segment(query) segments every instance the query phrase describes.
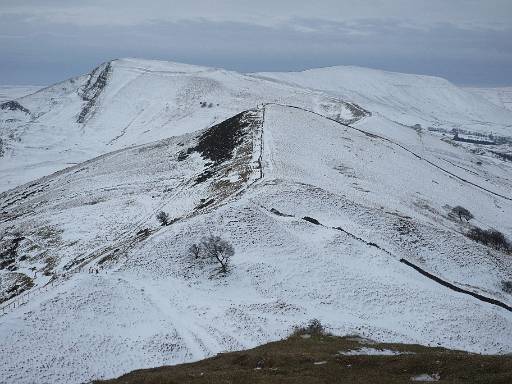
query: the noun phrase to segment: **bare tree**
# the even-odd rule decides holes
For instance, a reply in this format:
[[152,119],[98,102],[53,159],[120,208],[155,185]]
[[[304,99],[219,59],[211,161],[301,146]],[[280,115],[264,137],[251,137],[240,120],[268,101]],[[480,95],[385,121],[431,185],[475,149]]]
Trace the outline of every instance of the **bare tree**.
[[169,225],[169,217],[168,213],[164,212],[165,211],[160,211],[157,215],[156,217],[159,222],[160,222],[162,226],[166,226]]
[[188,250],[189,255],[194,259],[198,259],[200,256],[201,251],[201,247],[197,244],[195,244],[195,243],[191,245]]
[[234,255],[234,248],[228,241],[223,239],[219,236],[214,235],[210,235],[201,239],[201,246],[204,253],[206,257],[210,258],[217,262],[220,266],[222,272],[226,273],[228,267],[230,258]]
[[453,208],[452,209],[451,211],[454,216],[458,217],[461,222],[463,218],[467,221],[471,220],[474,217],[469,210],[461,206],[457,206]]

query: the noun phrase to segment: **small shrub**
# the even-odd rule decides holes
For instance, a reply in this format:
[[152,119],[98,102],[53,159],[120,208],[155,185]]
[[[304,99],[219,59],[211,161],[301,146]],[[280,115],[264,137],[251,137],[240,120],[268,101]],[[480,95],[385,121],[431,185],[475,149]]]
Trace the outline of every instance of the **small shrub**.
[[164,212],[165,211],[160,211],[157,215],[156,217],[162,226],[166,226],[169,225],[169,217],[168,213]]
[[299,326],[295,326],[292,335],[297,336],[307,335],[316,336],[321,336],[328,335],[324,327],[318,319],[312,319],[305,325]]
[[469,210],[461,206],[455,206],[451,211],[452,215],[459,218],[459,219],[461,222],[463,218],[464,219],[467,221],[471,220],[474,217]]
[[512,280],[507,280],[509,281],[502,281],[502,290],[507,293],[510,294],[512,294]]

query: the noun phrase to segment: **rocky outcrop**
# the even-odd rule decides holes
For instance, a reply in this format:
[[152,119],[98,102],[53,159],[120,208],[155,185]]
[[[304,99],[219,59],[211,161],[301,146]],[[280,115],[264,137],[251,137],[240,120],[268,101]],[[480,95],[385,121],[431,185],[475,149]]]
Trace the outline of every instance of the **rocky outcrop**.
[[101,65],[92,71],[85,84],[78,92],[84,102],[86,102],[78,116],[77,121],[79,123],[85,123],[92,115],[98,99],[107,84],[108,79],[112,69],[111,62],[109,62]]
[[27,108],[23,107],[20,103],[14,100],[11,100],[0,104],[0,109],[3,110],[16,111],[20,111],[27,114],[30,114],[30,112]]

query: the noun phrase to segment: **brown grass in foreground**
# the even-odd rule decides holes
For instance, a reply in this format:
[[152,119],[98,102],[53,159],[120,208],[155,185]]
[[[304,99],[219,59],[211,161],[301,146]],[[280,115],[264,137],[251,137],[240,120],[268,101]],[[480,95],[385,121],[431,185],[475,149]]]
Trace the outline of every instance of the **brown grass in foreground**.
[[[433,348],[416,345],[375,343],[355,337],[338,337],[327,335],[305,335],[295,334],[288,339],[267,344],[250,350],[220,354],[214,357],[193,363],[133,371],[116,379],[94,382],[106,384],[137,384],[230,383],[234,384],[261,383],[299,383],[303,384],[324,383],[414,383],[428,376],[439,383],[512,383],[512,356],[494,356],[473,354],[440,348]],[[361,348],[398,351],[404,354],[390,355],[344,355],[343,352],[357,350]]]

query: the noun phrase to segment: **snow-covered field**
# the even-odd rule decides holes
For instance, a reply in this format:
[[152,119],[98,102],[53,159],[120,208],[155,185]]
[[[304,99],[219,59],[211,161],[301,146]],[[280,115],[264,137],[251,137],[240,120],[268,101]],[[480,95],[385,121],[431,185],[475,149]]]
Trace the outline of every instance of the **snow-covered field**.
[[[452,207],[462,204],[475,215],[472,223],[484,228],[496,228],[512,238],[512,163],[493,155],[480,144],[458,144],[438,132],[410,127],[423,113],[416,104],[397,123],[387,114],[393,102],[405,105],[406,97],[372,110],[373,104],[345,98],[315,86],[313,90],[234,73],[166,63],[127,60],[116,63],[127,82],[116,80],[113,70],[89,120],[67,127],[83,131],[73,138],[87,137],[98,146],[83,155],[116,150],[0,194],[2,247],[18,238],[18,257],[0,272],[0,294],[5,298],[25,288],[26,293],[5,302],[0,312],[0,378],[8,383],[78,383],[97,378],[113,377],[134,369],[197,360],[222,351],[247,348],[286,336],[295,325],[317,318],[334,334],[356,334],[381,341],[437,345],[483,353],[512,353],[512,311],[440,285],[399,260],[404,259],[448,283],[511,306],[512,296],[502,291],[501,283],[512,275],[512,257],[472,241],[464,235],[470,225],[448,215]],[[234,244],[235,252],[228,275],[221,275],[214,265],[195,261],[186,250],[207,233],[219,234]],[[169,100],[178,100],[176,86],[198,94],[172,106],[172,113],[184,112],[164,125],[160,108]],[[24,170],[29,132],[11,152],[11,165]],[[32,112],[44,104],[46,89],[21,103]],[[70,104],[60,110],[73,121],[81,111],[70,112],[78,96],[74,87],[69,93]],[[119,128],[117,121],[136,117],[134,121],[112,145],[108,144]],[[201,84],[215,76],[218,82],[211,94],[202,86],[190,86],[191,77]],[[154,216],[162,209],[175,221],[162,228]],[[503,124],[489,119],[488,132],[505,129]],[[54,154],[73,141],[63,140],[47,151]],[[237,86],[253,78],[253,84],[236,97]],[[221,100],[219,107],[201,107],[200,101]],[[42,141],[51,125],[48,121],[40,124]],[[434,121],[435,111],[429,109],[424,121]],[[211,128],[205,128],[243,111],[249,110]],[[494,112],[485,102],[478,113]],[[68,151],[69,159],[82,160]],[[157,115],[158,125],[148,122]],[[508,111],[495,113],[505,118]]]

